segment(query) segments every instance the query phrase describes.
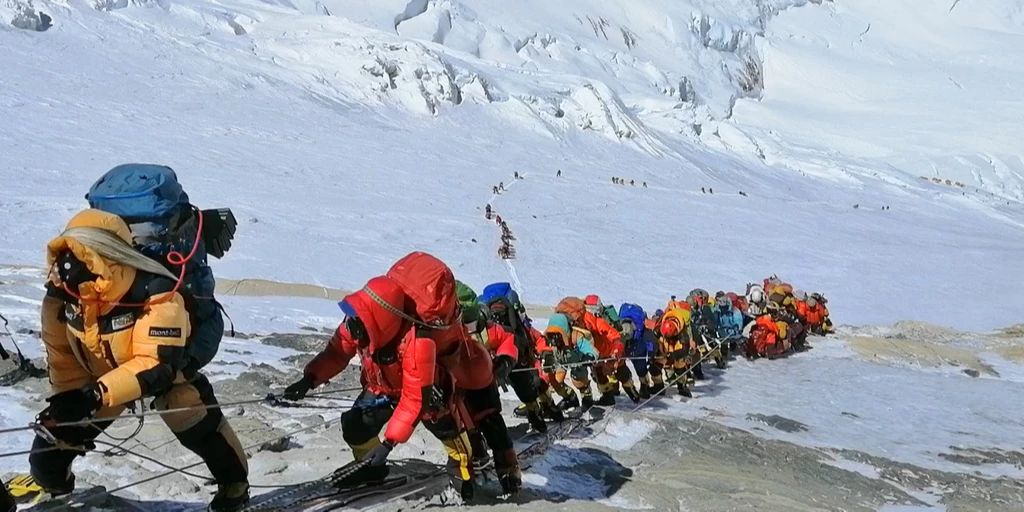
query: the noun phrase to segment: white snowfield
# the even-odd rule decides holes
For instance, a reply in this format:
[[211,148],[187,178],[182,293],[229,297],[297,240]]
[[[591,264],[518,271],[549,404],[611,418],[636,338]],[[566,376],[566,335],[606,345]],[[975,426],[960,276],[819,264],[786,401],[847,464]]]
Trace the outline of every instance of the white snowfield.
[[[476,286],[510,279],[530,304],[553,304],[563,296],[598,293],[609,303],[636,302],[652,310],[695,287],[741,291],[747,282],[775,273],[805,290],[825,293],[837,324],[880,325],[910,319],[980,332],[1019,323],[1024,306],[1024,171],[1021,121],[1024,117],[1024,5],[1018,0],[325,0],[0,0],[0,307],[15,328],[35,328],[45,245],[82,206],[88,186],[109,167],[131,161],[173,166],[197,206],[232,208],[241,222],[234,247],[214,268],[220,277],[268,279],[353,290],[411,250],[426,250],[449,262],[458,277]],[[1004,353],[984,353],[980,361],[999,371],[974,381],[938,357],[940,367],[863,360],[845,347],[864,332],[845,330],[841,344],[775,363],[739,364],[724,374],[725,387],[698,406],[672,403],[661,412],[751,429],[748,414],[780,414],[808,426],[809,431],[771,435],[806,446],[849,448],[931,468],[1021,478],[1020,467],[988,464],[979,469],[942,458],[954,446],[1009,450],[1022,444],[1014,404],[1020,403],[1024,367]],[[332,303],[310,299],[232,298],[226,301],[240,331],[260,334],[334,325],[341,315]],[[245,350],[233,339],[218,370],[224,379],[260,362],[287,369],[288,349]],[[629,420],[595,438],[598,445],[628,450],[656,426],[643,420]],[[514,232],[517,258],[508,264],[497,257],[500,231],[482,212],[489,203]],[[37,412],[26,407],[0,411],[0,425],[22,424]],[[0,441],[6,451],[26,448],[24,436]],[[3,470],[24,469],[24,460],[1,459]],[[757,386],[770,378],[786,379],[768,393]],[[528,481],[538,486],[553,476],[535,473]],[[809,390],[794,403],[788,388]],[[10,396],[20,401],[33,394],[20,388]],[[188,487],[163,489],[186,497]],[[835,422],[846,411],[858,421]],[[938,431],[927,438],[916,427]]]
[[[1024,308],[1020,274],[1022,177],[1019,140],[1022,15],[1019,1],[999,0],[958,5],[926,0],[850,2],[715,0],[620,2],[479,1],[269,2],[250,1],[62,2],[3,0],[0,21],[26,17],[26,9],[51,16],[52,27],[41,33],[0,24],[2,189],[0,219],[6,227],[0,262],[41,265],[43,245],[83,203],[88,184],[113,165],[136,160],[174,166],[199,206],[232,206],[242,221],[235,249],[216,271],[226,277],[258,277],[353,288],[411,249],[431,251],[452,264],[459,276],[477,283],[509,278],[496,254],[498,230],[481,215],[493,186],[519,172],[527,177],[492,202],[517,236],[515,269],[530,302],[544,303],[588,291],[653,307],[693,287],[734,289],[771,272],[830,295],[837,319],[857,324],[916,319],[971,328],[1007,326]],[[635,186],[611,184],[612,175],[634,180]]]

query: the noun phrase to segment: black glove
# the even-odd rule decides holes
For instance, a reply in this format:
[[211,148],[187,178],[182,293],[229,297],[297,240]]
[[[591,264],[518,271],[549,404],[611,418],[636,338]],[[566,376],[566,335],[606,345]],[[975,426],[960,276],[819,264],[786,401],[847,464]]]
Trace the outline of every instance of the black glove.
[[494,373],[498,385],[506,390],[510,383],[509,379],[514,363],[510,356],[504,355],[500,355],[494,359]]
[[222,209],[202,210],[204,224],[202,236],[204,244],[208,254],[220,259],[230,248],[237,226],[237,221],[230,209],[222,208]]
[[102,393],[97,383],[92,383],[82,388],[63,392],[52,396],[46,399],[50,404],[42,414],[44,418],[51,419],[59,423],[80,421],[93,416],[102,407]]
[[545,352],[541,355],[542,365],[546,371],[553,371],[557,363],[556,355],[552,352]]
[[389,440],[385,440],[379,445],[372,449],[363,460],[368,461],[370,467],[378,467],[386,464],[388,456],[395,446],[395,443]]
[[292,384],[286,388],[283,395],[286,399],[295,401],[303,399],[314,386],[313,377],[309,375],[304,375],[300,380]]
[[186,381],[192,381],[201,369],[202,365],[198,360],[192,357],[189,357],[187,362],[181,371],[183,376]]

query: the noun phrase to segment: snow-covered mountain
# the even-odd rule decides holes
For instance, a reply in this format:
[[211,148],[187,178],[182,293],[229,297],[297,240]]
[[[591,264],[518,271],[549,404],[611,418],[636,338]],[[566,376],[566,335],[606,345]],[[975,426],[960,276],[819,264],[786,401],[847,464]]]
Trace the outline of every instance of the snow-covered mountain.
[[[0,262],[39,265],[41,246],[80,202],[89,183],[109,167],[125,161],[155,161],[175,167],[200,205],[232,205],[245,221],[236,250],[218,269],[220,274],[352,287],[413,248],[429,249],[452,263],[466,279],[484,281],[507,277],[495,255],[497,232],[481,216],[493,186],[519,172],[528,178],[492,202],[518,236],[517,276],[534,303],[547,303],[571,291],[589,290],[653,305],[690,287],[737,288],[753,276],[777,272],[837,297],[834,308],[846,322],[875,323],[910,318],[975,327],[1004,326],[1024,305],[1024,294],[1008,286],[1020,255],[1022,171],[1015,126],[1023,109],[1012,88],[1020,81],[1021,6],[1012,0],[950,6],[931,0],[820,3],[786,0],[602,2],[402,1],[265,2],[261,1],[62,2],[7,0],[0,6],[3,128],[3,220],[9,231]],[[999,292],[999,300],[945,300],[950,294],[980,297]],[[14,28],[35,26],[42,13],[52,21],[43,32]],[[635,187],[612,186],[612,175],[635,180]]]
[[[983,496],[995,496],[991,510],[1022,509],[1014,400],[1020,396],[1019,331],[992,331],[1021,321],[1024,304],[1024,146],[1019,139],[1024,77],[1024,4],[1016,0],[372,0],[0,0],[0,307],[16,329],[35,329],[43,246],[79,207],[92,180],[116,164],[135,160],[173,166],[197,205],[233,207],[241,222],[234,249],[215,265],[217,275],[352,289],[410,250],[428,250],[450,263],[459,277],[475,285],[511,279],[530,304],[550,304],[567,294],[599,293],[609,302],[633,301],[652,308],[692,288],[736,289],[772,273],[829,296],[833,317],[845,326],[840,340],[792,360],[734,368],[717,377],[694,403],[669,404],[636,425],[628,422],[589,442],[665,453],[670,437],[735,436],[728,481],[751,492],[735,504],[712,496],[717,484],[699,471],[657,466],[700,497],[679,507],[793,509],[876,508],[886,503],[986,509]],[[228,298],[238,329],[262,339],[274,333],[330,327],[338,318],[333,302],[291,297]],[[248,396],[245,386],[279,386],[297,371],[297,351],[233,339],[213,372],[230,397]],[[603,506],[672,508],[671,498],[638,484],[620,496],[591,481],[558,477],[560,463],[601,464],[563,451],[531,476],[536,487],[551,479],[574,499],[604,499]],[[814,490],[770,500],[776,475],[761,475],[757,485],[739,474],[760,464],[742,455],[768,441],[768,459],[783,454],[806,465],[786,469]],[[500,231],[482,213],[488,203],[507,221],[515,236],[516,259],[506,263],[496,256]],[[19,409],[0,412],[0,425],[28,421],[42,386],[18,388]],[[188,478],[148,490],[150,496],[189,495]],[[277,453],[254,458],[260,477],[281,473]],[[799,396],[758,387],[777,372]],[[330,432],[300,440],[322,450],[338,437]],[[829,484],[841,481],[860,497],[846,503]],[[688,456],[711,460],[698,444],[683,443]],[[635,439],[614,433],[635,428],[648,433]],[[27,331],[19,336],[38,355],[38,345]],[[914,427],[922,423],[940,432],[931,438]],[[16,450],[25,439],[4,440],[0,446]],[[5,471],[24,462],[3,458]],[[637,468],[637,483],[651,474]]]

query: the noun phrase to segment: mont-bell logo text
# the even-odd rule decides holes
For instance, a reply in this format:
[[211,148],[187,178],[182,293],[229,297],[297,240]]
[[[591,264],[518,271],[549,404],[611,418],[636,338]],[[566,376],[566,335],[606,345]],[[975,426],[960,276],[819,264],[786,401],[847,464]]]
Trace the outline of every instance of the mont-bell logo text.
[[182,328],[158,327],[150,327],[149,332],[149,337],[168,338],[180,338],[182,335]]

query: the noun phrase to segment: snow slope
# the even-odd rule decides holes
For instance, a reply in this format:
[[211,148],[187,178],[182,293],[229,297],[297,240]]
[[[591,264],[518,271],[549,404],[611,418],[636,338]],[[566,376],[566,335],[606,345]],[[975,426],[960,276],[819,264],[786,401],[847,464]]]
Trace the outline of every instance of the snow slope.
[[[511,278],[531,304],[550,304],[567,294],[599,293],[609,302],[635,301],[651,308],[694,287],[733,289],[772,273],[827,294],[837,323],[879,325],[911,318],[973,331],[1018,324],[1023,306],[1024,167],[1018,138],[1024,9],[1018,1],[592,0],[373,0],[0,0],[0,309],[17,329],[36,329],[44,244],[84,202],[81,198],[97,175],[126,160],[165,163],[176,169],[197,205],[232,207],[241,221],[235,248],[215,269],[223,277],[272,279],[351,290],[410,250],[430,250],[450,263],[460,278],[477,285]],[[900,328],[844,329],[842,340],[786,361],[741,363],[701,387],[695,404],[667,401],[649,418],[610,419],[605,430],[561,446],[526,477],[542,502],[576,499],[584,509],[683,505],[660,484],[643,487],[647,460],[634,461],[637,477],[611,485],[600,477],[662,435],[672,439],[688,421],[745,431],[758,441],[726,454],[741,459],[751,453],[801,454],[816,465],[796,476],[819,493],[801,501],[807,508],[861,475],[882,481],[890,469],[870,456],[955,476],[906,489],[928,505],[977,480],[1019,490],[1019,421],[1012,415],[1021,395],[1020,338],[983,333],[952,336],[927,328],[908,342]],[[228,341],[213,371],[219,390],[236,399],[279,387],[296,375],[303,353],[239,338]],[[239,332],[260,335],[331,327],[339,318],[333,301],[234,296],[225,301]],[[312,477],[347,460],[336,428],[301,435],[285,455],[261,452],[252,459],[259,480]],[[35,414],[46,383],[35,381],[4,394],[18,405],[0,410],[0,426],[24,424]],[[159,469],[133,460],[100,458],[85,480],[119,484]],[[750,491],[751,480],[734,478],[727,494],[715,474],[709,490],[763,510],[795,510]],[[242,421],[257,432],[306,424],[320,415],[302,417],[254,408]],[[509,265],[495,257],[499,232],[482,214],[490,203],[513,229],[518,258]],[[197,482],[182,477],[139,490],[145,496],[197,501]],[[175,465],[191,460],[173,445],[153,452]],[[144,442],[156,447],[170,436],[160,425],[149,425]],[[429,439],[418,438],[406,453],[437,454]],[[904,504],[883,487],[867,504]],[[0,439],[4,451],[25,449],[27,436]],[[41,354],[35,337],[17,334],[30,356]],[[3,459],[3,470],[24,469],[24,459]],[[838,482],[825,479],[838,467],[847,473]],[[116,476],[95,470],[114,463]],[[636,184],[612,185],[613,175]],[[500,181],[508,191],[491,195]]]
[[[758,48],[764,57],[765,90],[760,102],[741,102],[735,111],[735,124],[760,147],[767,162],[840,181],[847,174],[902,172],[912,176],[953,181],[954,191],[971,191],[975,186],[1002,199],[1021,199],[1024,195],[1019,122],[1023,101],[1017,93],[1024,53],[1019,49],[1024,37],[1024,7],[1018,2],[943,2],[924,0],[899,1],[832,2],[820,9],[794,9],[778,15]],[[847,157],[851,162],[833,159],[832,155]]]
[[[0,263],[40,265],[42,247],[76,208],[92,179],[123,161],[155,161],[175,166],[197,204],[231,206],[243,221],[235,250],[216,270],[227,277],[258,277],[352,288],[410,249],[427,249],[448,260],[460,276],[475,282],[508,279],[508,270],[495,256],[497,231],[480,214],[492,186],[518,171],[528,177],[492,202],[519,238],[514,269],[531,303],[549,303],[568,293],[596,292],[653,306],[694,286],[733,289],[770,272],[828,293],[839,321],[861,324],[912,318],[975,329],[1010,324],[1024,305],[1017,269],[1021,248],[1019,146],[1009,133],[1022,108],[1006,89],[1018,76],[1013,43],[1021,32],[1018,4],[1004,0],[942,14],[937,2],[808,4],[800,1],[576,2],[420,1],[267,3],[248,0],[80,3],[6,0],[0,12],[9,21],[28,4],[55,20],[46,32],[0,28],[3,184],[0,219],[7,228]],[[923,182],[917,174],[961,179],[965,188]],[[980,297],[994,293],[1000,300],[966,303],[944,299],[952,294]],[[945,72],[965,88],[935,79],[946,60]],[[635,180],[636,186],[612,186],[611,175]],[[874,25],[860,40],[850,38],[866,21]],[[969,170],[988,158],[994,167]]]

